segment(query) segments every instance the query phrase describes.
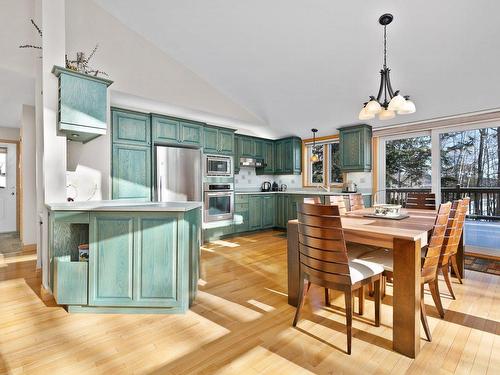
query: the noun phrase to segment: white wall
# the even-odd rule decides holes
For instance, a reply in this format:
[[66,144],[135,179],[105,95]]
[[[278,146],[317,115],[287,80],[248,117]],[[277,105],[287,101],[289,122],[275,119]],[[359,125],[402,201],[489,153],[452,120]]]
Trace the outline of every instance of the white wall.
[[38,220],[37,215],[36,190],[36,138],[35,115],[35,107],[27,105],[23,105],[22,109],[21,130],[22,150],[21,154],[22,168],[22,182],[23,186],[22,205],[22,239],[23,245],[35,244],[37,241]]
[[0,127],[0,140],[19,140],[20,138],[20,129],[18,128],[14,128]]

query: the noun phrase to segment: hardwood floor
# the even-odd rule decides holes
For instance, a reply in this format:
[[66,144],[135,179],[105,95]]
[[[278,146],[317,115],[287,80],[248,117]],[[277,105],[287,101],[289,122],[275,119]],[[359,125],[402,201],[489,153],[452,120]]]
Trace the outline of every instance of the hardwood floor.
[[421,374],[500,374],[500,277],[467,270],[464,285],[455,284],[456,302],[447,297],[444,282],[439,280],[446,314],[444,320],[439,319],[428,290],[425,295],[429,323],[434,340],[431,344],[421,339],[422,350],[415,361],[391,351],[392,289],[389,285],[381,310],[381,327],[373,327],[373,301],[367,296],[365,316],[353,318],[352,356],[345,355],[345,324],[343,295],[332,291],[332,307],[323,306],[323,290],[313,286],[297,328],[291,327],[295,309],[287,304],[286,287],[286,240],[281,232],[269,231],[216,242],[202,247],[202,278],[196,305],[185,315],[112,315],[70,314],[55,305],[51,297],[40,290],[40,275],[35,269],[35,257],[23,254],[0,259],[0,373],[15,374],[189,374],[194,373],[213,374],[370,374],[374,373]]

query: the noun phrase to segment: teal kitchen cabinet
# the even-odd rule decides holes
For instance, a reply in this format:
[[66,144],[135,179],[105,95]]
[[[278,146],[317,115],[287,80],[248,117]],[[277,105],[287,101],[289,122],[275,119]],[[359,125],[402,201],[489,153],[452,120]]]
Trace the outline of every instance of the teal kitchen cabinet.
[[143,146],[115,143],[112,147],[112,199],[128,199],[151,200],[151,147],[147,146]]
[[261,203],[262,205],[262,228],[266,229],[275,227],[275,218],[276,214],[275,209],[275,194],[270,194],[268,195],[263,195]]
[[284,194],[277,194],[276,199],[276,226],[279,228],[285,228],[286,226],[286,222],[285,218],[287,214],[286,213],[286,209],[285,198],[288,196]]
[[263,219],[263,211],[262,207],[263,197],[262,195],[249,195],[249,230],[257,230],[262,229],[263,222],[262,217]]
[[295,137],[291,137],[275,141],[275,152],[274,156],[275,160],[275,174],[301,174],[302,170],[302,143],[300,138]]
[[58,130],[71,140],[85,143],[101,135],[106,134],[107,128],[107,114],[108,110],[107,87],[113,83],[110,80],[76,72],[72,70],[64,68],[58,66],[54,66],[52,71],[58,78],[59,99],[58,114]]
[[368,125],[355,125],[357,126],[347,127],[339,129],[339,137],[340,165],[341,171],[346,172],[371,171],[372,167],[372,128]]
[[203,124],[199,123],[189,122],[184,120],[163,116],[153,115],[152,118],[153,141],[158,144],[177,145],[183,145],[197,147],[201,147],[202,139]]
[[175,216],[168,217],[152,213],[139,216],[137,220],[138,228],[134,246],[134,301],[142,306],[165,307],[172,307],[178,304],[177,280],[178,265],[179,259],[177,238],[178,228],[178,222]]
[[370,195],[363,195],[364,206],[367,208],[372,206],[372,196]]
[[134,234],[135,228],[134,217],[129,213],[96,213],[91,215],[90,221],[91,231],[89,253],[89,306],[130,306],[133,301],[133,284]]
[[203,141],[204,153],[209,154],[213,154],[234,155],[234,131],[226,129],[220,128],[204,126],[204,132]]
[[259,139],[256,139],[254,142],[255,158],[262,159],[264,159],[264,154],[263,141]]
[[255,141],[254,139],[250,137],[243,136],[241,137],[240,138],[240,156],[246,158],[254,158],[255,156]]
[[112,109],[112,139],[113,143],[121,143],[146,146],[151,145],[151,124],[150,115],[142,113],[124,110]]
[[240,156],[241,158],[240,151],[240,141],[238,136],[236,135],[235,134],[234,141],[234,152],[233,169],[235,174],[238,174],[240,171]]
[[263,170],[264,175],[265,174],[274,174],[275,170],[274,163],[274,157],[275,159],[274,152],[274,142],[268,141],[264,141],[263,144],[263,158],[266,165]]
[[249,231],[249,204],[247,199],[247,203],[235,203],[234,213],[233,228],[233,233],[239,233]]

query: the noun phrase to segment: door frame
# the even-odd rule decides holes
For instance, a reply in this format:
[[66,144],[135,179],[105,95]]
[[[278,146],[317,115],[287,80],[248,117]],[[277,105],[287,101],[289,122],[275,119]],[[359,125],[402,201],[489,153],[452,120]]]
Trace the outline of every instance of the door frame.
[[16,146],[16,182],[16,230],[19,234],[21,243],[23,239],[22,222],[21,218],[22,214],[22,201],[21,197],[22,193],[22,169],[21,150],[22,144],[21,140],[12,140],[0,139],[0,143],[11,144],[15,144]]

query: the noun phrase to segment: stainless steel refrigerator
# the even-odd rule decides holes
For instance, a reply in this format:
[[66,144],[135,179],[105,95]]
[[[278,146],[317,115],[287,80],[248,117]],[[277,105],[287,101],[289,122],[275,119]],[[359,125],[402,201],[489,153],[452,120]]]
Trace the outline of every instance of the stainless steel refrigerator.
[[195,149],[173,147],[155,146],[156,168],[155,199],[160,202],[185,201],[202,201],[202,175],[201,150]]

